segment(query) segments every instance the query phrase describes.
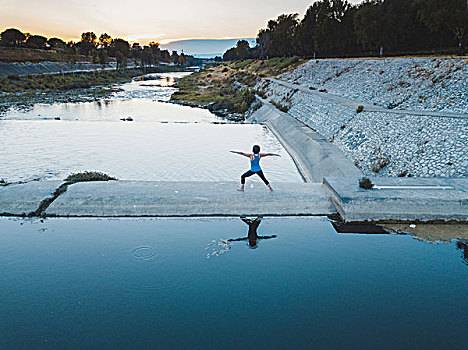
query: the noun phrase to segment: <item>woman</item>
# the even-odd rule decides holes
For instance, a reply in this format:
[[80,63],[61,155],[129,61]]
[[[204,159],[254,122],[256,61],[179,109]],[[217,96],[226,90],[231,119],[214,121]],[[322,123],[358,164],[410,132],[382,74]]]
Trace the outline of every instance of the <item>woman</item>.
[[260,146],[254,145],[252,150],[253,154],[242,153],[244,152],[230,151],[230,152],[242,155],[246,157],[250,158],[251,167],[250,170],[245,173],[241,176],[241,186],[237,191],[244,191],[245,183],[245,179],[255,174],[259,176],[272,192],[273,190],[268,180],[265,177],[259,163],[262,157],[271,156],[276,156],[280,157],[280,154],[268,153],[260,153]]

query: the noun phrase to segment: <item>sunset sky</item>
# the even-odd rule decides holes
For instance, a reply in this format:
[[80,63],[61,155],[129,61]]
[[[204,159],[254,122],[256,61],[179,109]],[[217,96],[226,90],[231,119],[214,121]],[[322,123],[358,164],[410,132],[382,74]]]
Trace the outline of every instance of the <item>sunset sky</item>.
[[[24,32],[44,35],[45,37],[57,36],[66,40],[77,39],[83,31],[94,31],[98,36],[105,31],[113,37],[121,37],[131,41],[137,41],[143,44],[153,40],[163,43],[176,39],[207,38],[234,38],[255,37],[261,27],[265,26],[268,20],[274,18],[283,13],[298,13],[302,16],[314,0],[238,0],[234,1],[214,0],[183,0],[171,1],[149,0],[1,0],[0,23],[0,31],[14,26]],[[354,4],[361,0],[353,0]]]

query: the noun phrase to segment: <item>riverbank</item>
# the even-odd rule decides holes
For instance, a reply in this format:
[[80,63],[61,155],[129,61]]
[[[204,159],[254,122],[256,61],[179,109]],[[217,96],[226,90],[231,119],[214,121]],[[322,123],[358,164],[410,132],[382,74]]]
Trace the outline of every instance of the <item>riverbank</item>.
[[64,74],[44,74],[20,76],[16,75],[9,75],[5,77],[0,77],[0,95],[2,98],[0,105],[0,109],[15,106],[31,105],[36,103],[81,102],[91,101],[105,96],[119,89],[110,85],[123,82],[144,74],[151,73],[158,73],[174,71],[181,71],[183,68],[170,66],[159,66],[161,67],[134,68],[122,70],[105,70],[85,72],[76,72]]
[[210,66],[180,80],[175,86],[179,90],[170,97],[172,102],[194,107],[206,108],[218,115],[231,119],[243,120],[255,101],[254,94],[256,92],[253,88],[259,79],[270,76],[273,77],[286,72],[297,66],[304,61],[296,57],[289,58],[277,58],[266,61],[256,60],[251,59],[237,62],[227,62]]

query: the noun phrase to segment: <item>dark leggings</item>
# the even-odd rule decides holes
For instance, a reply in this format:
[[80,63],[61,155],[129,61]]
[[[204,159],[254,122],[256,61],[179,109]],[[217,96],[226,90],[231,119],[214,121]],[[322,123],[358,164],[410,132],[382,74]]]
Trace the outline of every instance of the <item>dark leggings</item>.
[[245,184],[245,180],[246,178],[251,176],[255,174],[257,174],[263,181],[266,185],[269,185],[269,183],[267,179],[265,177],[262,170],[255,172],[253,172],[249,170],[241,176],[241,184]]

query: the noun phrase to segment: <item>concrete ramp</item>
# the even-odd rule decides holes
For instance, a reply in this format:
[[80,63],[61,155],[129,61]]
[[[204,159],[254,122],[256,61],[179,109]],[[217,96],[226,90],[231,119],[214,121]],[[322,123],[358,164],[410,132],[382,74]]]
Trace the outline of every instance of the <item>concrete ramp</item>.
[[281,142],[287,151],[290,153],[301,173],[307,182],[322,182],[323,177],[358,176],[362,175],[361,171],[355,166],[353,162],[344,155],[339,148],[329,142],[316,132],[288,114],[280,111],[265,100],[261,100],[265,104],[250,117],[247,121],[263,123],[268,126]]
[[273,184],[275,191],[270,192],[263,183],[247,183],[245,192],[236,191],[238,184],[234,182],[158,182],[136,181],[111,181],[103,182],[78,183],[69,186],[67,191],[56,199],[46,210],[45,215],[68,216],[103,217],[148,216],[204,216],[279,215],[324,215],[336,213],[336,209],[321,184],[291,183],[277,183]]

